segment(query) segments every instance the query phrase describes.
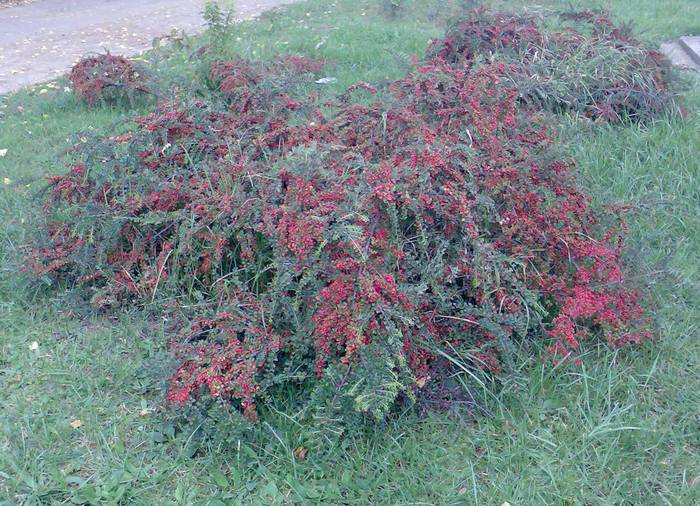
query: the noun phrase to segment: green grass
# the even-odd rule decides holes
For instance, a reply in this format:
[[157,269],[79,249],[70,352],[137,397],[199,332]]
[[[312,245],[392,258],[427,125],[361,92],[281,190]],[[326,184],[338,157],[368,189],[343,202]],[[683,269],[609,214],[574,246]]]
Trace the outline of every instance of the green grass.
[[[67,146],[91,132],[111,132],[135,112],[103,107],[90,110],[63,91],[63,83],[0,98],[0,148],[9,150],[0,160],[0,402],[0,504],[102,503],[173,504],[503,504],[662,504],[687,505],[700,503],[700,260],[700,78],[691,78],[686,117],[663,120],[649,126],[592,127],[568,120],[559,130],[578,162],[583,183],[601,203],[615,200],[635,206],[630,218],[630,256],[643,263],[642,279],[652,291],[659,334],[657,341],[641,350],[613,353],[602,348],[589,353],[582,368],[552,369],[549,363],[524,363],[486,415],[461,421],[437,416],[421,420],[408,413],[329,448],[311,450],[303,461],[293,455],[309,439],[304,428],[281,416],[259,425],[245,441],[226,443],[202,442],[193,428],[173,436],[160,412],[152,371],[162,361],[163,326],[129,313],[100,318],[75,315],[65,297],[36,295],[23,286],[16,272],[18,252],[27,234],[27,220],[37,207],[36,193],[44,175],[64,170]],[[429,38],[440,33],[444,19],[425,1],[413,14],[389,20],[379,15],[374,1],[316,0],[295,6],[238,28],[236,50],[261,57],[285,50],[319,55],[337,62],[328,75],[338,78],[337,89],[357,80],[379,81],[402,74],[408,54],[421,54]],[[668,2],[620,0],[605,2],[619,19],[633,19],[651,40],[700,29],[694,0]],[[182,55],[166,53],[160,67],[165,76],[187,80],[186,62]]]

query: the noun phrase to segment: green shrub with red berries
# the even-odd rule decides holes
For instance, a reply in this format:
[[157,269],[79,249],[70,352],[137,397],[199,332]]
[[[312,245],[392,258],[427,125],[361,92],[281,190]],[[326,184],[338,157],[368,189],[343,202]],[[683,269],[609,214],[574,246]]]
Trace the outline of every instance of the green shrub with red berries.
[[89,105],[93,106],[102,101],[113,101],[125,98],[132,104],[136,95],[150,92],[146,73],[143,69],[139,68],[130,60],[122,56],[106,53],[92,55],[81,59],[71,70],[69,78],[76,94]]
[[[334,100],[323,101],[309,89],[323,65],[302,57],[281,57],[268,63],[239,58],[214,64],[206,78],[212,97],[163,103],[125,135],[105,139],[85,151],[65,175],[50,177],[50,193],[44,204],[46,222],[26,261],[32,272],[83,290],[96,308],[157,303],[178,326],[169,345],[179,364],[172,374],[168,399],[178,406],[206,396],[234,405],[251,421],[279,391],[297,391],[298,406],[310,417],[345,420],[357,413],[382,419],[397,405],[450,374],[507,375],[516,352],[535,356],[548,349],[553,361],[574,361],[588,344],[603,341],[614,347],[640,343],[650,337],[638,292],[628,286],[622,263],[624,225],[607,209],[596,209],[576,181],[574,163],[557,148],[550,114],[523,94],[515,79],[524,69],[509,62],[471,58],[464,48],[473,43],[456,42],[455,27],[404,77],[379,90],[362,82]],[[532,31],[516,29],[518,49],[525,55]],[[474,21],[465,21],[464,40],[472,38]]]

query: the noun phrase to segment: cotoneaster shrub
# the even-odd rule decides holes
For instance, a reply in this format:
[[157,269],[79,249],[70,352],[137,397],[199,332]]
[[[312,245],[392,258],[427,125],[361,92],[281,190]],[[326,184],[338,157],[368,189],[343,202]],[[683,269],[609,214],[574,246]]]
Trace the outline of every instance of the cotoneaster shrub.
[[83,289],[97,308],[157,302],[181,327],[169,344],[180,365],[173,372],[168,399],[178,406],[206,396],[233,404],[250,420],[256,419],[260,406],[281,391],[295,390],[299,406],[314,419],[346,420],[358,413],[383,418],[400,399],[409,398],[454,365],[495,375],[508,373],[514,352],[536,354],[547,348],[555,361],[574,359],[588,343],[602,340],[615,347],[648,339],[639,293],[627,287],[621,261],[624,227],[605,209],[593,209],[590,198],[576,185],[574,164],[557,150],[549,116],[519,99],[519,90],[511,85],[514,67],[501,63],[478,64],[433,53],[404,77],[381,91],[361,82],[330,103],[306,91],[320,65],[304,58],[286,57],[266,64],[238,59],[213,65],[207,81],[213,90],[211,99],[164,103],[154,112],[138,119],[132,132],[98,142],[64,175],[51,177],[43,233],[29,251],[27,266],[36,274]]
[[673,76],[671,65],[666,57],[633,37],[629,28],[614,25],[606,13],[599,11],[552,13],[541,16],[495,12],[481,8],[456,21],[443,38],[432,42],[428,55],[440,57],[451,63],[471,65],[492,61],[501,61],[509,66],[508,76],[518,90],[522,100],[554,112],[573,112],[604,121],[647,120],[678,109],[672,88]]
[[149,92],[149,86],[143,69],[137,69],[131,61],[122,56],[107,53],[90,56],[82,59],[72,68],[69,78],[76,94],[91,106],[102,100],[114,100],[120,98],[127,98],[132,104],[135,94]]

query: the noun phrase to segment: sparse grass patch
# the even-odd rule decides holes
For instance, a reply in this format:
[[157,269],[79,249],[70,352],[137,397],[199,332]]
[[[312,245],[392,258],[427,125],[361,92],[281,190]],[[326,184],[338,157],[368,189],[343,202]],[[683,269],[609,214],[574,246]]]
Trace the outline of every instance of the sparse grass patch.
[[[68,500],[177,504],[343,503],[350,504],[502,504],[692,504],[700,502],[699,340],[700,304],[697,252],[700,248],[698,146],[700,142],[700,92],[697,77],[687,94],[689,117],[659,120],[651,125],[595,127],[576,122],[562,126],[587,187],[602,202],[617,200],[638,206],[630,216],[632,251],[657,275],[644,278],[653,290],[660,337],[640,353],[612,355],[604,349],[590,351],[582,368],[550,371],[537,362],[520,364],[519,373],[490,408],[495,416],[460,421],[438,417],[418,420],[406,415],[301,460],[293,451],[306,443],[304,429],[281,415],[260,426],[249,440],[223,446],[186,431],[173,436],[157,407],[157,387],[146,374],[132,372],[157,361],[162,326],[130,312],[114,319],[85,319],[70,313],[65,303],[27,293],[14,276],[17,246],[25,240],[23,222],[35,204],[33,187],[64,163],[61,152],[85,132],[111,132],[114,124],[134,113],[106,107],[87,109],[59,87],[42,94],[26,91],[0,100],[0,148],[9,150],[0,160],[0,177],[12,182],[0,185],[0,253],[2,260],[0,283],[0,498],[6,504],[52,504]],[[405,70],[401,54],[422,53],[429,38],[443,30],[439,20],[429,21],[430,6],[412,16],[377,17],[374,2],[338,2],[337,7],[316,0],[241,26],[232,46],[256,56],[267,56],[288,48],[336,61],[337,89],[360,79],[372,81],[396,77]],[[646,11],[636,1],[609,2],[618,19],[636,18],[652,40],[693,29],[694,2],[677,0],[669,11],[658,2],[648,2]],[[164,75],[186,62],[175,53],[161,65]],[[407,2],[408,12],[427,3]]]

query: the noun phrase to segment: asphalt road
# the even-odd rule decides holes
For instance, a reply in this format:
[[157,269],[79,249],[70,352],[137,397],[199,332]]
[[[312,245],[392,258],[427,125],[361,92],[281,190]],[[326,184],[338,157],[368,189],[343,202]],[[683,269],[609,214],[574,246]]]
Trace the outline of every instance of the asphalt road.
[[[151,47],[154,38],[169,33],[174,29],[195,33],[204,29],[204,22],[201,15],[203,0],[38,0],[32,3],[0,9],[0,93],[14,91],[26,86],[50,80],[66,72],[79,58],[88,53],[109,51],[114,54],[134,55]],[[236,0],[236,18],[245,18],[253,16],[267,9],[292,1],[288,0]]]

